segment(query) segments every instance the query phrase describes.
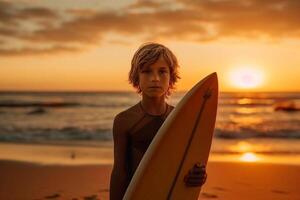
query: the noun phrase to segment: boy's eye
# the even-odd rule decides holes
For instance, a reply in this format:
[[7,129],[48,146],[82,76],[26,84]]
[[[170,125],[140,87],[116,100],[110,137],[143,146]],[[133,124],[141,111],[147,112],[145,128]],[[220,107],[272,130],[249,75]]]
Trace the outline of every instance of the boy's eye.
[[165,70],[162,70],[159,72],[163,74],[166,73],[168,72]]

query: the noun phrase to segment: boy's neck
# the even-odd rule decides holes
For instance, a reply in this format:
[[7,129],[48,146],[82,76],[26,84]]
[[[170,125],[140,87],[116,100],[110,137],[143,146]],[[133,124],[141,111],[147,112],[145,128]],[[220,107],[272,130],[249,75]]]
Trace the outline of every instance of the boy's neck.
[[151,98],[143,96],[142,100],[141,101],[142,106],[145,111],[149,114],[154,115],[161,115],[165,113],[167,108],[166,101],[165,103],[165,98],[164,96],[156,98]]

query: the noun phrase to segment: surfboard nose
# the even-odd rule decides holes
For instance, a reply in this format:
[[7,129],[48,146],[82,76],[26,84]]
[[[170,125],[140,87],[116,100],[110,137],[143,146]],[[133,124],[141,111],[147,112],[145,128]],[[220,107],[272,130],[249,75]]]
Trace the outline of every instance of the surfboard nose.
[[219,80],[218,79],[218,77],[217,72],[215,72],[211,73],[211,74],[207,76],[207,78],[212,79],[215,81]]
[[208,75],[198,83],[202,83],[201,84],[197,84],[200,85],[203,83],[205,83],[205,85],[207,85],[211,88],[217,88],[218,86],[218,77],[217,72],[214,72]]

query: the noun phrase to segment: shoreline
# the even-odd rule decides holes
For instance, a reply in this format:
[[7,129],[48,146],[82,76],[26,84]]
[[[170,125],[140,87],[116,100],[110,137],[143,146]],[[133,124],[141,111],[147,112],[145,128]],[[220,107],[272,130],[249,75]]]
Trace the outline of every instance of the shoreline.
[[[0,142],[0,160],[4,160],[21,161],[47,165],[48,164],[72,165],[93,164],[113,164],[113,141],[97,142],[88,142],[83,143],[81,141],[80,144],[76,143],[69,143],[67,144],[63,142],[59,143],[22,143]],[[220,151],[216,150],[210,152],[209,162],[225,162],[266,163],[275,164],[296,165],[300,166],[300,153],[287,153],[283,154],[279,153],[275,154],[261,153],[257,153],[251,152],[251,150],[243,152],[224,152],[221,147]],[[221,144],[216,141],[216,145],[220,148]]]
[[108,142],[108,144],[93,146],[62,145],[44,144],[33,144],[25,143],[27,144],[11,143],[0,143],[0,160],[9,160],[16,161],[33,163],[47,165],[51,164],[53,165],[57,164],[62,165],[71,165],[94,164],[111,164],[113,157],[113,152],[112,147]]

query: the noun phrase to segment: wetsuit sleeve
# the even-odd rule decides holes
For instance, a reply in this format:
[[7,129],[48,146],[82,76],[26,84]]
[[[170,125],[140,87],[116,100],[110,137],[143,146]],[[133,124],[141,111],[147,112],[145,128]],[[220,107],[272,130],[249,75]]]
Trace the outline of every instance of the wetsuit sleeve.
[[113,200],[120,200],[122,199],[127,187],[129,183],[128,178],[129,177],[128,172],[126,160],[127,148],[128,143],[128,139],[125,126],[126,124],[126,120],[122,119],[122,117],[118,115],[114,118],[113,130],[114,152],[114,161],[113,168],[111,176],[110,185],[110,199]]

